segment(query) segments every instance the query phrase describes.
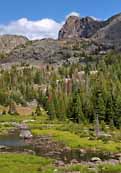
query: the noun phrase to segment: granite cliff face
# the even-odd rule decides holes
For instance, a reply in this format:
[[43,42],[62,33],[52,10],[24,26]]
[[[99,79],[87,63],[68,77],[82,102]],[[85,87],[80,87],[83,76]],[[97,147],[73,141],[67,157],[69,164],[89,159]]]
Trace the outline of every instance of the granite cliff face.
[[59,39],[76,38],[89,38],[93,35],[101,28],[104,26],[104,22],[99,21],[92,19],[94,18],[88,17],[82,18],[75,16],[70,16],[67,20],[65,24],[64,24],[62,28],[59,32]]
[[83,38],[87,38],[92,40],[100,44],[111,46],[118,50],[121,49],[121,13],[120,13],[116,15],[115,15],[107,20],[103,21],[99,21],[92,19],[94,18],[88,17],[82,18],[74,16],[69,17],[66,22],[63,26],[61,30],[59,32],[59,36],[58,36],[61,41],[61,39],[76,38],[80,39]]

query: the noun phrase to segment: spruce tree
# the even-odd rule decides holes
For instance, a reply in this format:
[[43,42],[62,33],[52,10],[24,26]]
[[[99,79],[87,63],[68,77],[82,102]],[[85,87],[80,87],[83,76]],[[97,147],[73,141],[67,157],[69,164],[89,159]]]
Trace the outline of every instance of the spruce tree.
[[71,102],[69,108],[69,118],[73,121],[77,123],[80,123],[84,121],[84,115],[82,109],[82,105],[80,97],[80,93],[76,91],[73,93],[73,94]]

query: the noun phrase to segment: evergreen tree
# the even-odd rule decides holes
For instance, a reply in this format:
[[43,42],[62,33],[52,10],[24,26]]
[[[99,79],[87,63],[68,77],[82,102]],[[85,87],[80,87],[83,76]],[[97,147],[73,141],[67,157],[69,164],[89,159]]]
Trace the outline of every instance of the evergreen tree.
[[115,110],[114,119],[114,125],[119,128],[121,128],[121,96],[120,95],[116,97],[115,101],[115,105],[114,110]]
[[106,107],[106,113],[105,120],[108,124],[109,123],[113,124],[114,119],[113,118],[115,113],[114,112],[114,106],[113,101],[111,93],[110,96],[108,96]]
[[84,120],[84,115],[82,109],[82,105],[80,97],[80,93],[76,91],[75,93],[74,91],[72,98],[69,108],[70,108],[69,111],[69,118],[73,121],[79,123],[83,122]]
[[55,106],[52,100],[51,103],[49,100],[47,103],[47,110],[49,117],[50,120],[52,120],[56,119],[56,115]]
[[102,96],[102,92],[99,90],[97,90],[96,93],[95,97],[94,110],[96,117],[98,116],[99,120],[105,120],[105,113],[106,109],[105,108],[105,104],[104,100]]

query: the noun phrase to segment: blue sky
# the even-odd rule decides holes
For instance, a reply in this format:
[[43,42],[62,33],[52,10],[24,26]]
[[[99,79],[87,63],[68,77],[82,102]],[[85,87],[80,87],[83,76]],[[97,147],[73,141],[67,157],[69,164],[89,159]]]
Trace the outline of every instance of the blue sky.
[[79,12],[81,16],[89,15],[104,19],[116,13],[121,12],[121,1],[119,0],[1,0],[0,3],[0,14],[1,12],[0,19],[0,23],[4,23],[24,17],[31,19],[51,18],[54,19],[58,21],[62,21],[67,14],[73,11],[75,11]]
[[[38,28],[41,27],[41,21],[42,23],[43,21],[42,26],[44,25],[43,29],[42,30],[40,29],[41,34],[44,30],[45,28],[46,32],[43,36],[44,37],[56,37],[58,29],[60,28],[62,24],[65,20],[65,18],[68,14],[72,12],[76,12],[80,14],[80,16],[94,16],[97,18],[101,19],[105,19],[117,13],[121,12],[121,1],[119,0],[1,0],[0,3],[0,34],[6,34],[4,33],[11,34],[21,34],[26,36],[26,33],[25,34],[23,30],[28,28],[24,25],[28,25],[28,21],[30,26],[32,29],[32,21],[34,25],[34,29],[37,25]],[[49,30],[49,35],[45,27],[46,24],[48,27],[49,25],[49,21],[51,25],[56,31],[53,31],[52,36],[51,33],[52,31]],[[16,27],[20,27],[22,25],[23,28],[16,31],[16,28],[13,28],[17,23]],[[39,30],[37,28],[37,33],[33,33],[35,34],[35,38],[38,37]],[[31,38],[31,30],[30,32],[28,36],[27,34],[27,36]],[[52,20],[51,21],[44,20],[48,18]],[[29,32],[29,31],[25,31],[26,32]]]

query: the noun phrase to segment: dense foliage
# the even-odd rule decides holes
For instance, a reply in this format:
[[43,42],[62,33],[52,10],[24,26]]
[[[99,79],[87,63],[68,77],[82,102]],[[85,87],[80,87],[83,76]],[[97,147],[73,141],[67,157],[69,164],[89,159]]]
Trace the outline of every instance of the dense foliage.
[[98,116],[99,122],[109,124],[112,126],[121,127],[121,55],[115,53],[110,53],[95,63],[90,63],[88,56],[88,61],[84,64],[76,64],[64,65],[60,67],[44,66],[34,67],[27,65],[18,66],[14,66],[10,69],[6,70],[1,70],[0,75],[0,104],[6,106],[11,105],[11,102],[15,102],[17,104],[21,104],[25,106],[33,101],[37,101],[37,109],[35,113],[38,115],[42,107],[47,111],[50,119],[59,119],[60,121],[68,118],[73,121],[79,123],[84,122],[94,123]]

